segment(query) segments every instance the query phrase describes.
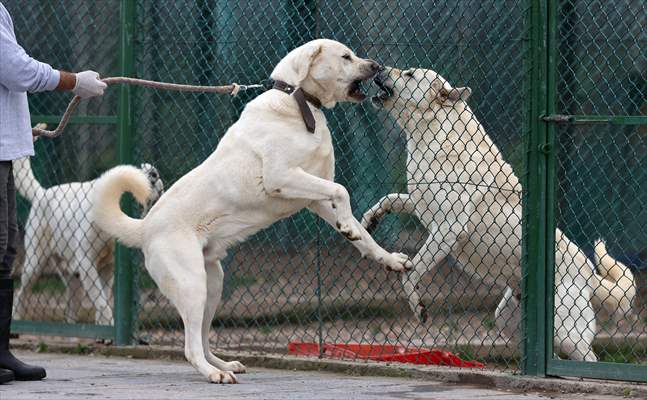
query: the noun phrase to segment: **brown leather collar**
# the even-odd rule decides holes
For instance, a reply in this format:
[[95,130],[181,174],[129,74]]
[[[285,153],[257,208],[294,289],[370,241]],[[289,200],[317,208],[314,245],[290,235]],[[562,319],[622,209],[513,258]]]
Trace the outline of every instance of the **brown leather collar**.
[[307,129],[310,133],[314,133],[315,129],[315,118],[307,104],[306,101],[311,103],[315,108],[321,109],[322,105],[319,99],[302,90],[301,88],[297,88],[283,81],[276,80],[278,81],[274,81],[273,89],[276,89],[288,94],[293,95],[296,101]]

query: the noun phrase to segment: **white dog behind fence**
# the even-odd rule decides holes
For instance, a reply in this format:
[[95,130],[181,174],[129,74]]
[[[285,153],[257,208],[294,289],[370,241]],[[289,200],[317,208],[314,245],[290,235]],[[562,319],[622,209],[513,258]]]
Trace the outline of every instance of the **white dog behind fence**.
[[281,87],[277,90],[269,90],[248,103],[237,121],[228,130],[213,153],[201,164],[178,180],[160,199],[143,220],[129,218],[119,209],[119,197],[128,190],[141,202],[146,198],[150,190],[148,181],[140,171],[130,167],[117,167],[100,178],[95,191],[94,217],[99,227],[125,244],[143,249],[146,268],[160,290],[177,308],[185,327],[185,355],[194,367],[213,383],[236,383],[235,372],[245,372],[245,367],[237,361],[225,362],[210,352],[208,336],[212,320],[221,298],[223,272],[220,262],[229,247],[277,221],[293,214],[306,207],[332,225],[366,256],[383,264],[392,270],[402,271],[409,267],[408,257],[399,253],[390,253],[379,246],[353,216],[348,191],[334,181],[334,156],[331,136],[324,113],[315,105],[331,108],[338,102],[364,100],[359,81],[372,78],[380,67],[374,61],[358,58],[350,49],[338,42],[320,39],[310,42],[292,51],[278,63],[271,76]]
[[[46,189],[42,187],[33,174],[29,157],[14,161],[14,173],[17,192],[31,203],[31,209],[25,227],[25,259],[21,275],[21,285],[16,297],[14,317],[20,319],[27,315],[28,303],[28,294],[47,266],[53,266],[66,286],[65,320],[69,323],[77,322],[83,298],[89,299],[95,311],[95,323],[102,325],[113,325],[112,291],[114,270],[113,265],[114,242],[110,236],[96,228],[91,218],[92,192],[96,181],[77,182],[58,185]],[[152,189],[144,206],[144,211],[157,200],[163,192],[163,183],[156,169],[151,164],[142,164],[140,170],[149,181]]]
[[[427,311],[420,295],[419,283],[424,273],[433,270],[449,255],[457,260],[457,265],[487,284],[507,290],[497,309],[497,325],[518,340],[519,302],[521,275],[521,186],[510,165],[505,162],[500,152],[466,102],[472,91],[468,88],[455,88],[434,71],[422,69],[399,70],[392,67],[379,75],[376,81],[383,89],[381,94],[373,98],[374,104],[386,108],[407,136],[407,167],[408,193],[393,193],[382,198],[363,215],[362,223],[369,230],[388,212],[414,213],[429,231],[429,237],[413,259],[414,269],[403,277],[403,285],[411,307],[417,317],[425,320]],[[621,318],[629,315],[635,292],[634,277],[627,267],[607,255],[603,242],[596,243],[596,265],[557,228],[556,233],[555,285],[555,345],[572,359],[592,361],[598,360],[591,347],[596,331],[594,306],[601,305]]]

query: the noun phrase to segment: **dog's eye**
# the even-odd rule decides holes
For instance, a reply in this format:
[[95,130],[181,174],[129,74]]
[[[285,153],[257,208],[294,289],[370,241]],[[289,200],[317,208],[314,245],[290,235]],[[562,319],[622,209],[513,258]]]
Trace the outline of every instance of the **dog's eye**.
[[445,89],[441,89],[439,92],[439,96],[443,98],[447,98],[449,94],[449,92]]
[[402,75],[409,78],[413,78],[414,76],[414,72],[411,70],[407,70],[402,73]]
[[151,171],[150,174],[151,178],[156,179],[158,178],[158,174],[154,171]]
[[344,59],[350,61],[351,59],[351,58],[350,54],[345,54],[341,57]]

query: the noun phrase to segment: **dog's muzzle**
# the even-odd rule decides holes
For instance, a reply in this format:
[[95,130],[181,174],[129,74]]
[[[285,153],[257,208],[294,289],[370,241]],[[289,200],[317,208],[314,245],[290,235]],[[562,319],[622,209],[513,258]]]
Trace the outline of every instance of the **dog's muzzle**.
[[383,67],[382,70],[374,77],[374,81],[380,90],[380,92],[376,95],[371,98],[372,103],[376,106],[383,106],[384,102],[389,99],[393,96],[393,89],[386,84],[386,80],[388,79],[388,73]]
[[353,99],[360,102],[366,99],[367,95],[364,93],[364,89],[362,86],[363,81],[373,78],[382,71],[384,70],[384,67],[372,60],[370,60],[370,64],[366,69],[363,75],[358,78],[349,85],[348,90],[348,96]]

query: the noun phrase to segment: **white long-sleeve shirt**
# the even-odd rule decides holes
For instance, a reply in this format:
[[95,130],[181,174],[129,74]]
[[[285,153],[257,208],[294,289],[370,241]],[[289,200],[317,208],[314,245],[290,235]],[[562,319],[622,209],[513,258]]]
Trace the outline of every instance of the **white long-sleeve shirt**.
[[17,43],[12,20],[6,8],[0,2],[0,161],[13,160],[34,154],[30,117],[26,92],[37,92],[54,90],[58,85],[60,78],[60,73],[49,65],[38,61],[28,56],[24,49]]

